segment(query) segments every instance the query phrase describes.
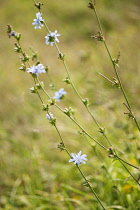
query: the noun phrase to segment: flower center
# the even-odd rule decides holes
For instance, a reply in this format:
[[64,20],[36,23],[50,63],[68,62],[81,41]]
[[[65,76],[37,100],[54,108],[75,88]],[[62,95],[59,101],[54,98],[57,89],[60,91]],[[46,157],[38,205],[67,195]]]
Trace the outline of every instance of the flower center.
[[49,36],[49,42],[54,42],[55,41],[55,37],[51,36]]

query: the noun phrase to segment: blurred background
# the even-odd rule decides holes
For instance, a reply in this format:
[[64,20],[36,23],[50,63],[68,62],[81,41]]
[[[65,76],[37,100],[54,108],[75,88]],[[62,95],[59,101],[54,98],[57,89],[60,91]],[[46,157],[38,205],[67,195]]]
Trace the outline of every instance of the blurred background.
[[[49,124],[45,117],[46,112],[42,112],[42,106],[36,94],[31,94],[30,89],[34,84],[31,75],[19,70],[20,64],[19,54],[15,53],[13,49],[15,41],[13,37],[9,38],[6,33],[7,29],[5,25],[9,24],[13,26],[14,30],[22,34],[22,47],[27,54],[31,54],[30,48],[38,51],[40,62],[49,67],[49,72],[58,90],[63,87],[67,93],[64,99],[58,104],[63,108],[71,106],[75,111],[75,118],[92,136],[103,144],[108,146],[104,139],[98,131],[98,129],[72,89],[70,85],[65,84],[63,80],[67,76],[62,63],[58,58],[58,54],[54,47],[46,46],[44,37],[48,34],[44,26],[41,30],[35,30],[32,23],[36,13],[38,12],[33,1],[0,0],[1,6],[0,66],[1,70],[0,83],[0,95],[1,99],[0,108],[0,184],[0,205],[1,209],[23,209],[50,210],[61,209],[80,210],[91,209],[96,210],[100,209],[95,199],[88,188],[83,185],[84,181],[73,164],[68,163],[69,158],[66,153],[57,149],[60,139],[53,126]],[[42,10],[43,16],[52,32],[56,30],[61,34],[59,46],[61,51],[66,54],[66,60],[72,80],[83,98],[89,98],[91,111],[102,126],[105,127],[110,140],[115,148],[119,151],[119,155],[133,164],[139,165],[140,161],[139,149],[140,147],[139,141],[140,135],[132,120],[122,113],[127,111],[123,105],[124,99],[120,91],[97,73],[100,72],[111,80],[115,75],[109,58],[102,42],[98,42],[90,37],[97,34],[99,30],[93,11],[87,8],[88,1],[72,0],[71,1],[55,0],[50,1],[42,0],[43,6]],[[140,75],[140,44],[139,40],[140,28],[140,1],[136,0],[96,0],[97,9],[100,17],[105,37],[113,58],[117,58],[119,51],[120,55],[119,72],[131,104],[140,123],[140,85],[139,81]],[[138,189],[118,161],[113,162],[102,149],[89,139],[79,134],[79,129],[62,113],[53,107],[51,111],[57,118],[57,125],[69,151],[77,154],[80,150],[87,155],[89,160],[87,164],[81,167],[86,176],[91,182],[92,186],[108,208],[106,209],[118,209],[112,206],[120,206],[120,209],[140,209],[139,193]],[[49,89],[50,80],[46,74],[38,76],[44,83],[46,89],[52,97],[55,92]],[[120,193],[127,195],[126,200],[121,198]],[[138,176],[137,172],[130,168],[137,178]],[[128,182],[123,182],[128,178]],[[47,98],[44,98],[47,104]],[[136,206],[132,205],[136,202]]]

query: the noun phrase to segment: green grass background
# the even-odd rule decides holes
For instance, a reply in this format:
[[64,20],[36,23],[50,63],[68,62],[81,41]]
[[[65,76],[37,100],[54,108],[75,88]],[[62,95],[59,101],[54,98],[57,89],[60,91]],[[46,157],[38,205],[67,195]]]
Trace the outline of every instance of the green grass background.
[[[59,103],[62,108],[72,106],[75,110],[75,116],[82,126],[99,141],[107,145],[96,126],[79,100],[69,85],[66,85],[62,80],[66,78],[66,73],[54,47],[47,46],[45,43],[45,37],[47,33],[45,27],[41,30],[34,30],[32,23],[37,11],[32,0],[19,1],[15,0],[5,1],[0,0],[1,7],[0,66],[1,70],[0,83],[0,95],[1,99],[0,108],[0,194],[0,208],[8,210],[22,209],[37,210],[56,210],[60,209],[67,210],[96,210],[101,209],[96,200],[88,188],[83,185],[84,181],[75,166],[67,161],[70,159],[64,151],[60,152],[57,148],[60,140],[55,130],[48,122],[45,117],[45,112],[42,112],[41,104],[36,95],[30,93],[30,89],[34,84],[31,75],[18,70],[20,63],[19,55],[13,52],[14,42],[13,38],[9,39],[6,33],[6,25],[9,24],[13,26],[14,30],[22,34],[22,46],[27,53],[31,53],[29,47],[31,47],[38,51],[40,62],[50,67],[50,73],[58,89],[63,87],[67,92],[65,99]],[[90,101],[90,108],[101,125],[105,127],[110,140],[114,146],[119,151],[119,155],[133,164],[139,166],[140,162],[140,135],[135,126],[132,120],[123,114],[126,110],[122,103],[124,102],[121,92],[98,74],[99,71],[110,79],[115,76],[106,51],[102,43],[96,41],[91,39],[91,35],[95,35],[99,31],[93,11],[87,8],[87,1],[75,0],[67,1],[61,0],[53,1],[43,0],[44,6],[42,11],[51,31],[57,30],[61,34],[59,46],[62,52],[66,54],[66,59],[70,72],[73,81],[83,98],[87,97]],[[138,187],[123,168],[118,161],[113,162],[103,150],[88,139],[88,141],[82,136],[78,134],[79,129],[63,114],[59,112],[56,108],[52,108],[52,111],[57,118],[57,125],[70,152],[79,152],[80,150],[87,155],[89,160],[86,165],[81,165],[82,170],[107,209],[127,209],[131,210],[140,209],[140,192]],[[139,99],[140,91],[140,85],[139,81],[140,75],[140,44],[139,40],[140,26],[140,2],[137,0],[100,0],[96,1],[98,11],[102,24],[107,43],[114,58],[116,58],[119,51],[121,53],[119,70],[124,86],[132,105],[134,111],[138,119],[140,119],[140,103]],[[38,76],[44,81],[45,87],[53,97],[54,92],[50,90],[49,85],[50,81],[45,74]],[[137,179],[140,174],[137,170],[129,168]]]

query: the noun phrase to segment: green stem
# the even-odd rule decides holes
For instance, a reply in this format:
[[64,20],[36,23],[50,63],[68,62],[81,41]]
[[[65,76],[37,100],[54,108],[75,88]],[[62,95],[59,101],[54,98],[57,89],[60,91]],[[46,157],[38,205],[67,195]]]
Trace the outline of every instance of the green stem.
[[129,162],[126,161],[121,158],[115,153],[116,156],[119,161],[122,161],[128,165],[136,169],[140,170],[140,168],[134,165],[129,163]]
[[137,121],[136,117],[134,117],[134,121],[139,131],[140,131],[140,127]]
[[[107,148],[95,139],[89,134],[87,133],[89,132],[87,132],[81,127],[79,123],[70,116],[66,115],[82,130],[83,132],[84,130],[84,132],[89,138],[93,140],[104,149],[107,150]],[[50,97],[42,86],[39,80],[37,79],[39,78],[36,78],[38,82],[42,88],[43,92],[46,94],[49,99],[51,99],[51,97]],[[56,103],[55,105],[59,110],[65,114],[63,110],[62,111],[61,107],[59,107]]]
[[[84,131],[85,134],[91,139],[104,149],[107,150],[107,148],[95,139],[79,125],[76,120],[74,120],[70,115],[69,118],[83,131]],[[121,161],[122,161],[130,166],[135,167],[133,168],[139,169],[139,168],[135,166],[120,158],[114,150],[116,156],[120,162]],[[42,88],[43,92],[46,94],[49,99],[51,99],[51,97],[50,97],[42,86],[39,80],[37,79],[39,78],[36,78],[38,83],[39,83]],[[61,107],[56,104],[55,105],[60,111],[64,113],[64,112],[61,108]],[[107,139],[110,145],[111,146],[112,146],[108,139]],[[105,137],[107,138],[106,134]]]
[[[103,42],[107,51],[112,64],[117,78],[121,89],[123,95],[127,104],[129,109],[130,109],[130,110],[132,114],[132,111],[131,106],[125,91],[122,84],[119,74],[115,65],[113,61],[113,59],[111,55],[110,51],[104,38]],[[101,34],[103,35],[103,31],[102,27],[98,14],[96,10],[96,6],[94,4],[94,11],[98,24]],[[135,116],[133,117],[135,118],[133,118],[136,125],[139,131],[140,131],[140,127]],[[92,3],[92,0],[91,1]]]
[[[91,186],[83,173],[78,165],[76,165],[81,174],[85,180],[87,184],[96,198],[97,200],[104,210],[105,210],[105,209],[102,203],[97,195]],[[69,156],[70,158],[71,156],[69,152],[65,147],[65,145],[61,135],[56,125],[55,126],[56,130],[60,138],[62,143],[63,143],[64,147],[64,149],[67,153]]]
[[[95,139],[82,128],[77,122],[78,121],[75,121],[70,115],[69,118],[83,131],[84,131],[85,134],[91,139],[104,149],[107,151],[107,148]],[[129,165],[137,169],[139,169],[139,168],[125,161],[118,157],[115,151],[114,152],[115,154],[118,159],[127,171],[136,182],[140,185],[139,183],[132,174],[126,167],[123,163],[124,162]],[[47,96],[47,98],[48,96],[50,100],[50,97],[46,92],[44,88],[42,86],[39,80],[37,79],[39,78],[36,78],[39,84],[41,85],[42,89]],[[58,109],[64,113],[62,109],[56,104],[55,105]],[[40,97],[41,102],[43,103],[42,99]]]
[[[95,14],[99,27],[101,33],[103,36],[103,31],[101,23],[98,15],[96,10],[96,6],[94,4],[94,10]],[[92,0],[91,1],[92,3]]]
[[[94,191],[93,189],[87,180],[85,176],[78,165],[76,165],[81,174],[85,180],[87,184],[95,196],[97,200],[104,210],[105,210],[105,209],[102,203],[97,195]],[[71,156],[69,152],[66,148],[62,137],[56,125],[54,125],[57,132],[59,136],[64,147],[64,149],[67,153],[69,156],[70,158]],[[40,99],[43,105],[43,101],[39,93],[37,92]],[[34,79],[36,85],[36,81],[34,77]]]
[[54,125],[57,132],[59,136],[64,147],[65,149],[65,145],[61,135],[56,125]]
[[121,160],[120,161],[123,166],[134,180],[135,180],[135,181],[140,187],[140,184],[137,180],[133,175],[127,168],[123,163]]
[[104,39],[104,44],[109,56],[112,63],[113,67],[115,71],[115,73],[119,82],[120,87],[123,94],[126,102],[129,108],[131,109],[131,107],[128,99],[122,84],[119,74],[113,62],[113,59],[110,52],[106,42]]
[[[49,29],[49,28],[44,20],[43,23],[44,24],[46,28],[49,33],[51,32]],[[43,15],[42,16],[43,18]]]
[[[127,207],[128,206],[128,203],[125,196],[122,194],[122,192],[119,190],[115,182],[108,171],[105,165],[103,165],[103,168],[106,172],[110,178],[115,187],[113,189],[115,189],[119,195],[120,198],[120,201],[123,201]],[[122,200],[121,199],[122,199]],[[121,202],[122,203],[122,202]],[[123,204],[122,205],[123,205]]]
[[[64,59],[63,63],[67,73],[68,77],[75,92],[83,104],[83,100],[81,96],[75,86],[71,80],[70,74],[67,66],[65,61]],[[99,124],[91,112],[88,106],[85,106],[88,112],[98,127],[99,129],[100,127],[100,125]]]
[[[39,97],[42,104],[43,104],[43,101],[40,94],[38,90],[37,89],[37,93]],[[35,84],[37,84],[36,79],[34,76],[34,80]]]
[[104,149],[107,150],[107,148],[99,142],[89,134],[74,120],[71,116],[69,118],[83,131],[86,135],[100,146]]
[[[81,96],[75,86],[71,80],[70,74],[67,66],[65,60],[63,60],[63,64],[67,73],[69,79],[71,83],[73,89],[77,95],[80,99],[83,104],[83,100]],[[99,124],[93,115],[90,110],[87,106],[85,106],[88,112],[98,127],[99,129],[100,127],[100,125]],[[56,42],[54,42],[56,48],[59,54],[61,53],[61,52]],[[49,27],[47,25],[45,21],[43,22],[48,32],[50,33]],[[109,144],[110,146],[109,140],[105,137]],[[105,148],[103,145],[101,146]]]
[[[115,66],[109,50],[107,45],[105,41],[104,42],[105,46],[110,58],[112,63],[118,80],[120,84],[121,89],[125,98],[127,104],[130,109],[131,109],[130,104],[128,100],[122,85],[119,75]],[[70,115],[69,118],[82,130],[83,130],[86,135],[93,140],[104,149],[107,150],[107,148],[99,142],[96,140],[83,129]],[[79,93],[72,82],[71,79],[68,68],[67,67],[65,60],[63,60],[63,63],[67,73],[68,77],[71,82],[71,84],[74,90],[82,102],[83,102],[83,100]],[[94,5],[94,9],[95,13],[99,26],[101,32],[103,35],[103,32],[99,17],[98,16],[95,6]],[[100,128],[100,126],[92,114],[90,110],[87,106],[85,106],[87,109],[92,118],[98,127]],[[59,54],[62,52],[60,51],[58,46],[56,42],[55,41],[55,46]],[[103,135],[106,139],[109,145],[111,146],[111,144],[109,140],[105,134],[104,132]],[[44,20],[44,24],[50,34],[50,31],[47,25]],[[42,86],[41,85],[42,89],[46,95],[50,98],[48,94],[46,92]],[[58,108],[64,113],[62,109],[56,104],[55,106]],[[118,160],[121,161],[121,160],[118,156]],[[135,122],[137,122],[135,118],[134,117]],[[135,181],[135,179],[132,174],[132,176],[134,179]],[[125,160],[124,162],[128,164]],[[129,164],[129,165],[133,166],[130,164]],[[130,171],[129,173],[131,174]],[[116,152],[115,153],[116,155]],[[127,170],[128,172],[128,169]]]
[[[19,40],[17,40],[18,44],[20,47],[22,56],[23,56],[24,59],[25,55],[23,51]],[[29,62],[27,60],[26,62],[23,61],[24,64],[27,69],[26,64],[26,63],[27,61],[27,63],[30,68]]]
[[93,189],[89,183],[89,181],[88,181],[83,173],[78,165],[77,166],[77,167],[84,179],[87,184],[87,185],[91,190],[94,195],[101,206],[104,210],[105,210],[105,208],[102,203],[101,201]]
[[[117,70],[113,62],[113,60],[111,54],[107,45],[106,41],[104,39],[103,43],[104,42],[105,47],[107,51],[111,61],[116,74],[118,80],[120,84],[120,88],[121,88],[123,94],[127,104],[129,107],[130,109],[130,104],[127,97],[125,92],[120,78]],[[98,14],[96,10],[96,8],[94,5],[94,10],[95,14],[99,27],[101,33],[103,36],[103,31],[102,27]]]

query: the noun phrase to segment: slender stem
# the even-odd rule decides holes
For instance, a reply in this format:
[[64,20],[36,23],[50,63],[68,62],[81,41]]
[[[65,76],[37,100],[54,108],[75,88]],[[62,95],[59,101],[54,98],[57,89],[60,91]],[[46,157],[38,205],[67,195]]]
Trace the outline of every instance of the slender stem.
[[127,206],[128,206],[128,202],[127,202],[126,198],[118,188],[115,182],[108,171],[105,165],[103,165],[103,168],[106,172],[110,178],[115,187],[114,189],[116,189],[116,190],[119,194],[121,198],[125,204]]
[[92,118],[99,129],[101,127],[98,122],[95,118],[91,112],[91,111],[87,105],[86,107],[87,109]]
[[[77,94],[83,104],[83,100],[81,96],[77,90],[75,86],[71,80],[70,74],[67,66],[65,61],[64,59],[63,63],[67,73],[69,80],[70,78],[71,84],[72,86],[76,94]],[[91,112],[88,106],[85,106],[92,118],[98,127],[99,129],[100,127],[100,125],[99,124]]]
[[109,79],[105,76],[99,72],[98,72],[100,75],[113,84],[115,83]]
[[[80,99],[83,104],[83,100],[81,96],[76,88],[74,84],[71,80],[70,74],[67,66],[65,60],[63,60],[63,63],[66,71],[69,79],[74,90],[77,95]],[[94,121],[98,128],[100,128],[101,127],[91,112],[88,106],[85,106],[88,112]],[[103,135],[107,141],[110,146],[111,146],[111,144],[109,140],[103,132]],[[60,54],[60,51],[56,43],[55,44],[56,48]]]
[[134,117],[134,121],[139,131],[140,131],[140,127],[135,116]]
[[[84,130],[84,132],[89,138],[93,140],[104,149],[107,150],[107,148],[99,142],[89,134],[78,124],[76,120],[74,120],[70,115],[69,117],[83,132]],[[116,157],[118,158],[119,162],[120,160],[132,167],[137,168],[135,169],[140,169],[140,168],[139,168],[136,166],[131,164],[124,160],[119,157],[115,151],[114,150]],[[41,86],[43,91],[47,96],[50,100],[50,97],[42,86]],[[64,112],[61,108],[61,107],[56,104],[55,105],[60,111],[64,113]],[[109,142],[110,146],[112,146],[106,135],[104,136],[106,137],[108,142]],[[39,83],[41,85],[40,81],[39,81],[37,77],[38,84]]]
[[[99,142],[84,130],[79,124],[80,123],[76,123],[78,122],[72,118],[73,117],[67,115],[82,131],[84,131],[85,134],[91,139],[104,149],[107,151],[107,148]],[[115,150],[114,152],[116,156],[120,162],[124,167],[133,179],[140,185],[138,181],[136,179],[132,174],[126,167],[123,163],[123,162],[137,169],[139,169],[139,168],[131,164],[126,161],[122,160],[124,159],[119,158],[119,157],[116,152]],[[39,78],[36,78],[38,82],[41,86],[43,91],[47,96],[50,100],[50,97],[42,86],[39,80],[37,79]],[[56,103],[55,105],[60,111],[64,113],[64,111],[60,108],[62,107],[59,107]],[[109,143],[110,145],[111,146],[112,146],[108,139],[107,139]],[[106,135],[104,136],[107,138]]]
[[41,84],[38,78],[37,79],[36,77],[37,81],[41,87],[43,91],[50,100],[51,98],[47,93]]
[[[22,56],[23,56],[24,59],[25,55],[23,51],[19,40],[17,40],[18,44],[20,47]],[[27,61],[27,63],[30,68],[29,62],[27,60],[25,63],[23,60],[23,62],[26,67],[26,63]]]
[[[128,99],[122,84],[119,74],[115,65],[113,61],[113,59],[110,52],[106,42],[104,38],[103,40],[104,44],[110,58],[112,64],[115,71],[116,76],[117,78],[122,92],[128,107],[129,110],[130,108],[130,113],[132,113],[132,110]],[[132,165],[118,157],[116,152],[114,150],[114,152],[118,159],[127,171],[136,182],[140,185],[133,175],[132,174],[126,167],[123,163],[123,162],[135,168],[139,169],[139,168]],[[99,27],[101,33],[103,36],[103,32],[101,23],[99,17],[97,13],[95,3],[94,6],[94,10],[95,14]],[[133,118],[138,129],[140,132],[140,127],[134,115],[134,118]],[[92,0],[91,1],[92,3]]]
[[[110,51],[104,38],[103,42],[110,58],[112,64],[117,78],[121,89],[123,95],[127,104],[131,111],[132,112],[131,106],[125,91],[123,87],[123,85],[120,78],[118,71],[113,61],[113,59],[111,55]],[[96,9],[96,7],[94,4],[94,11],[98,24],[101,34],[103,35],[103,31],[101,23]],[[140,127],[135,116],[133,117],[135,118],[133,118],[136,125],[139,131],[140,131]],[[92,3],[92,0],[91,1]]]
[[[44,24],[46,28],[49,33],[51,32],[49,29],[49,28],[44,20],[43,23]],[[43,18],[43,15],[42,16]]]
[[[104,39],[104,43],[107,51],[109,55],[111,61],[115,70],[116,75],[118,80],[120,84],[120,86],[126,101],[130,109],[131,109],[130,104],[128,100],[122,85],[119,75],[115,66],[113,62],[113,60],[107,45]],[[82,102],[83,104],[83,100],[80,94],[79,93],[71,80],[70,74],[67,66],[65,60],[63,60],[63,64],[67,73],[68,77],[75,92],[78,96]],[[94,10],[98,23],[101,32],[103,35],[103,32],[99,17],[98,16],[95,6],[95,3],[94,5]],[[88,106],[85,106],[88,112],[91,116],[94,121],[98,127],[99,129],[100,127],[100,126],[96,119],[95,119]],[[84,131],[87,136],[93,140],[99,145],[106,150],[107,150],[107,148],[101,144],[91,136],[85,131]],[[125,161],[118,157],[116,151],[115,154],[120,162],[120,160],[121,160],[127,164],[133,167],[138,169],[138,167],[136,167],[129,163]],[[110,146],[112,146],[111,143],[105,133],[104,132],[102,133],[105,138]],[[71,120],[76,124],[77,124],[78,127],[83,130],[83,129],[70,115]],[[55,41],[55,46],[59,54],[61,53],[61,52],[56,42]],[[47,25],[45,21],[44,20],[44,24],[47,29],[48,32],[50,33],[49,27]],[[136,120],[136,118],[134,118],[134,120],[137,125],[137,126],[139,129],[140,130],[139,126]],[[45,88],[42,88],[46,95],[50,98],[44,89]],[[57,105],[56,104],[57,108],[58,108],[64,113],[62,109]],[[91,1],[92,3],[92,0]]]
[[[75,86],[71,80],[70,74],[67,66],[65,60],[63,60],[63,64],[67,73],[69,79],[71,83],[73,89],[77,95],[80,99],[83,104],[83,100],[81,96]],[[100,125],[99,124],[93,115],[90,110],[87,106],[85,106],[88,112],[98,127],[99,129],[100,127]],[[57,50],[60,55],[61,52],[56,42],[54,43]],[[44,24],[48,31],[49,33],[50,31],[45,21],[44,20]],[[109,141],[106,137],[106,139],[109,144],[110,145]]]
[[117,158],[117,159],[121,161],[134,168],[140,170],[140,168],[134,165],[129,163],[129,162],[126,161],[121,158],[115,153],[115,154]]
[[120,161],[123,166],[134,180],[135,180],[135,181],[140,187],[140,183],[138,181],[133,175],[127,168],[121,160]]
[[115,187],[117,187],[116,183],[115,182],[110,174],[107,169],[105,165],[102,166],[102,167],[106,172],[110,178]]
[[[89,132],[87,132],[81,127],[79,123],[70,116],[66,115],[82,130],[83,132],[84,130],[84,132],[87,136],[93,140],[104,149],[107,150],[107,148],[99,142],[89,134],[87,133]],[[39,83],[42,88],[43,92],[46,94],[49,99],[51,99],[51,97],[50,97],[42,86],[39,80],[38,79],[37,77],[38,84]],[[62,111],[61,107],[56,104],[55,105],[59,110],[65,114],[63,110]]]
[[107,150],[108,150],[108,149],[94,138],[83,129],[70,115],[70,119],[83,131],[84,131],[84,132],[88,137],[94,141],[100,146],[104,149]]
[[[42,104],[43,104],[43,101],[38,90],[37,89],[37,93],[39,97]],[[34,80],[35,84],[37,84],[36,79],[34,76]]]
[[[87,184],[91,190],[92,192],[95,196],[97,200],[104,210],[105,210],[104,206],[103,205],[96,193],[95,193],[93,189],[89,183],[85,176],[78,165],[76,165],[81,174],[85,180]],[[71,158],[71,156],[69,152],[66,148],[62,137],[56,125],[54,125],[57,132],[59,136],[64,147],[64,149]],[[43,104],[43,101],[39,93],[37,92],[40,99]],[[34,78],[34,80],[36,84],[36,80]]]
[[110,52],[106,42],[104,39],[104,44],[109,56],[115,71],[115,73],[119,82],[120,87],[124,96],[126,102],[130,109],[131,109],[131,107],[128,99],[122,84],[119,74],[113,62],[113,59]]
[[65,145],[61,135],[56,125],[54,125],[57,132],[59,136],[64,147],[65,149]]
[[[113,67],[115,71],[117,78],[120,84],[120,87],[122,91],[126,101],[129,107],[130,107],[130,104],[128,100],[125,92],[120,78],[117,70],[113,62],[113,59],[110,52],[106,42],[107,41],[103,40],[104,44],[109,56],[111,61],[113,65]],[[95,5],[94,7],[94,10],[95,14],[99,27],[100,30],[102,35],[103,35],[103,31],[101,23],[98,15],[96,9]]]
[[[118,81],[119,81],[121,89],[123,93],[127,103],[130,108],[131,109],[130,105],[124,90],[118,73],[116,68],[113,62],[113,60],[111,56],[110,52],[105,41],[104,42],[104,43],[110,58],[116,73]],[[79,128],[83,130],[86,135],[93,140],[99,145],[106,150],[108,149],[106,147],[96,140],[83,129],[70,115],[69,117]],[[79,93],[72,82],[71,79],[68,68],[67,67],[65,60],[63,60],[63,63],[67,73],[68,77],[70,80],[73,88],[76,93],[82,102],[83,102],[83,100]],[[96,11],[95,7],[94,5],[94,9],[95,13],[99,26],[101,32],[103,35],[102,25],[101,27],[100,18],[99,20],[98,15]],[[100,128],[100,126],[92,114],[90,110],[87,106],[85,106],[87,109],[92,118],[98,127]],[[112,146],[109,140],[105,134],[104,132],[103,135],[106,139],[109,145]],[[58,46],[56,42],[55,41],[55,46],[59,54],[62,52],[60,51]],[[48,31],[49,33],[50,31],[47,25],[44,20],[44,24]],[[41,86],[43,91],[44,91],[46,95],[50,98],[49,96],[46,92],[42,86]],[[56,104],[55,106],[58,108],[64,113],[62,109]],[[119,157],[118,159],[120,161],[121,161]],[[128,164],[125,160],[124,162]],[[116,152],[115,153],[117,156]],[[130,171],[129,173],[131,174]],[[129,165],[131,165],[130,163]],[[128,172],[128,169],[127,170]],[[132,176],[133,178],[133,175]],[[134,179],[135,181],[135,178]]]
[[[83,104],[83,100],[81,96],[76,88],[74,84],[71,80],[70,74],[67,66],[65,61],[64,59],[63,63],[67,73],[69,80],[70,78],[71,84],[72,86],[76,94],[77,94]],[[98,127],[99,129],[100,127],[100,125],[99,124],[91,112],[88,106],[85,106],[88,112]]]
[[[96,6],[94,4],[94,10],[95,14],[99,27],[101,33],[103,36],[103,31],[101,23],[98,15],[96,10]],[[91,1],[92,3],[92,0]]]
[[[86,135],[104,149],[107,150],[107,148],[95,139],[89,134],[78,124],[76,120],[74,120],[70,115],[69,118],[82,130],[83,130]],[[49,99],[51,99],[50,97],[42,86],[39,80],[37,79],[39,78],[34,78],[34,81],[36,85],[37,83],[37,82],[41,85],[42,89]],[[139,169],[139,168],[131,164],[126,161],[125,161],[117,156],[116,151],[115,154],[119,161],[120,161],[120,160],[129,165],[137,169]],[[98,127],[100,127],[100,126],[96,120],[93,116],[91,112],[90,113],[90,109],[86,106],[87,109],[90,114]],[[64,65],[68,75],[69,79],[71,80],[70,76],[69,71],[65,62],[64,60]],[[82,99],[80,95],[75,87],[73,83],[72,84],[73,88],[81,100],[82,102]],[[104,136],[108,142],[110,146],[112,146],[109,140],[105,134],[104,132],[103,134]],[[37,90],[37,93],[39,97],[42,104],[43,104],[43,101],[41,97],[39,92]],[[18,40],[19,47],[20,45],[22,55],[24,56],[24,54],[20,43]],[[64,113],[62,109],[56,104],[56,107]],[[56,47],[59,53],[60,53],[60,51],[56,43]],[[28,61],[28,65],[30,66],[29,63]],[[135,118],[134,119],[135,121]]]
[[[78,165],[76,165],[81,174],[85,180],[87,184],[96,198],[97,200],[104,210],[106,210],[99,198],[89,183],[82,171]],[[57,132],[59,136],[64,147],[64,149],[71,158],[71,156],[69,152],[65,147],[65,145],[62,137],[56,125],[54,125]],[[42,103],[43,103],[43,101],[39,93],[38,95],[39,97]],[[34,80],[36,84],[36,80],[34,78]]]
[[[82,171],[78,165],[76,165],[79,171],[85,180],[87,184],[96,198],[97,200],[104,210],[105,210],[105,209],[102,203],[97,195],[89,183]],[[63,143],[64,147],[64,149],[67,153],[69,156],[70,158],[71,156],[69,152],[66,148],[64,142],[60,133],[56,125],[55,124],[55,128],[60,138],[62,143]]]
[[88,181],[83,173],[78,165],[77,166],[77,167],[84,179],[91,190],[95,196],[102,208],[105,210],[105,208],[102,203],[101,201],[93,189],[89,183],[89,181]]
[[[81,96],[75,86],[71,80],[70,74],[67,66],[65,60],[63,60],[63,64],[67,73],[69,79],[71,83],[73,89],[77,95],[80,99],[83,104],[83,100]],[[100,125],[99,124],[91,112],[88,106],[85,106],[88,112],[98,127],[99,129],[100,127]],[[48,26],[44,20],[43,23],[45,26],[48,32],[50,33],[52,31],[50,31]],[[54,42],[56,48],[59,54],[61,53],[61,52],[56,42]],[[103,134],[103,135],[109,144],[110,146],[111,144],[105,134]],[[98,142],[98,144],[100,144],[100,146],[102,145],[103,148],[106,149],[108,149],[104,147],[104,146],[97,141],[95,139],[93,140],[97,143]],[[78,124],[76,125],[79,125],[76,121],[74,122]],[[35,4],[37,2],[34,0]],[[91,137],[89,134],[88,136],[91,138]],[[46,91],[44,91],[45,93],[46,95]],[[71,118],[71,119],[75,120],[72,118]],[[48,97],[48,94],[47,95]]]

